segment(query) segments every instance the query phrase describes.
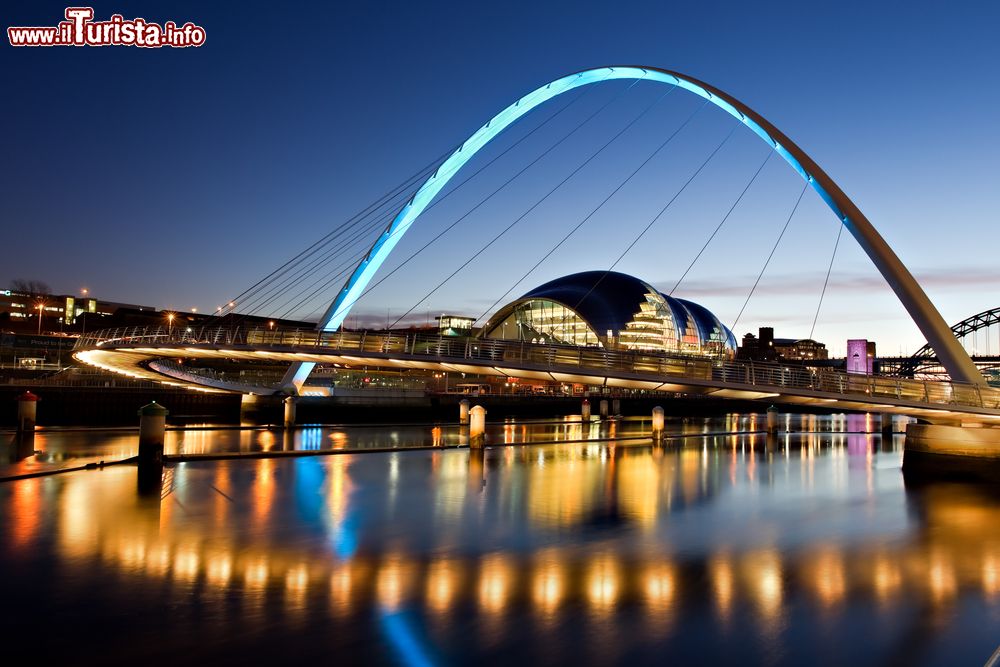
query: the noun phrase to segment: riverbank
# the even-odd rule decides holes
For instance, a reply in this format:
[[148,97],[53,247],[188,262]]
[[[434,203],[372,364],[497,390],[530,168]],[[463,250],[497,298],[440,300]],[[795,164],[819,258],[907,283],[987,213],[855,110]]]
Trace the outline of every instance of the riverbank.
[[[169,409],[168,425],[202,424],[233,425],[248,423],[265,426],[282,424],[282,406],[278,397],[260,397],[253,410],[241,412],[241,394],[205,393],[167,387],[94,387],[2,385],[0,389],[0,430],[16,427],[16,397],[29,389],[40,397],[37,419],[38,426],[59,426],[104,427],[137,425],[137,408],[154,400]],[[297,399],[297,422],[310,424],[429,423],[453,421],[457,418],[459,401],[465,399],[485,407],[490,421],[511,417],[538,418],[580,414],[583,396],[496,395],[470,396],[458,394],[373,393],[326,397],[304,396]],[[736,413],[764,412],[768,406],[765,402],[722,399],[702,396],[662,393],[658,394],[593,395],[589,397],[592,414],[598,416],[600,399],[607,398],[611,411],[613,398],[618,398],[620,414],[627,416],[648,416],[655,405],[663,407],[667,415],[702,417]],[[782,411],[797,413],[802,409],[795,406],[783,406]],[[811,407],[808,412],[820,414],[833,413]]]

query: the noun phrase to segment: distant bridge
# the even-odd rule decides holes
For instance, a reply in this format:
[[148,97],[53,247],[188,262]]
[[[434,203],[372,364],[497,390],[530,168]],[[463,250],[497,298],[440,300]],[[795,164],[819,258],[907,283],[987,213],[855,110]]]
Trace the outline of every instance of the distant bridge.
[[846,410],[909,414],[933,422],[1000,424],[1000,389],[969,383],[912,380],[861,375],[765,362],[745,362],[707,358],[674,356],[662,353],[484,339],[418,333],[409,335],[381,332],[320,332],[313,330],[207,328],[189,331],[160,327],[132,327],[91,333],[79,339],[73,355],[82,361],[120,374],[204,390],[279,395],[282,387],[243,384],[178,363],[179,359],[252,361],[280,364],[298,361],[355,368],[418,369],[658,392],[680,392],[735,399],[760,400]]
[[[967,318],[951,327],[952,332],[958,342],[963,343],[971,339],[973,349],[970,356],[981,371],[1000,369],[1000,335],[996,340],[997,346],[991,350],[990,334],[1000,329],[1000,307],[987,310]],[[911,357],[891,360],[887,359],[883,361],[883,373],[906,378],[934,376],[946,376],[947,372],[930,344],[926,344],[914,353]],[[984,349],[975,349],[976,337],[979,332],[983,332],[985,339]]]

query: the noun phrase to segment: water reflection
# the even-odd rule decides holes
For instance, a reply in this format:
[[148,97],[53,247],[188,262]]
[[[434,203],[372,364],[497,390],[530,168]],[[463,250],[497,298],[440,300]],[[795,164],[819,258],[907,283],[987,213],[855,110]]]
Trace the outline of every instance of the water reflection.
[[[822,432],[790,435],[771,448],[752,436],[706,436],[660,447],[594,441],[484,451],[436,450],[310,458],[179,464],[169,470],[162,501],[135,498],[134,470],[119,468],[18,482],[1,487],[0,564],[24,576],[0,585],[6,601],[25,610],[57,608],[81,618],[68,632],[79,642],[114,618],[141,633],[149,622],[177,613],[201,618],[203,606],[226,614],[227,623],[196,626],[233,657],[250,650],[246,637],[295,637],[321,651],[359,651],[376,662],[388,657],[364,653],[387,638],[384,620],[405,613],[407,638],[446,662],[497,655],[504,660],[617,662],[641,648],[665,657],[698,653],[708,662],[799,663],[820,650],[833,662],[880,663],[916,632],[927,663],[948,654],[958,663],[983,662],[995,647],[1000,597],[1000,499],[979,487],[944,485],[907,489],[899,471],[899,442],[885,453],[878,436]],[[301,633],[322,618],[350,628],[351,633]],[[38,638],[30,613],[14,623],[20,636]],[[847,645],[836,631],[850,620],[853,636]]]

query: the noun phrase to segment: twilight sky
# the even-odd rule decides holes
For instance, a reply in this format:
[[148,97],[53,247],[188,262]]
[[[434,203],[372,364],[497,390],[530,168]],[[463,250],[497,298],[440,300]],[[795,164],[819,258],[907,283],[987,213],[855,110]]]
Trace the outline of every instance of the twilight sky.
[[[207,29],[206,45],[193,49],[25,48],[0,47],[4,148],[0,161],[0,287],[13,278],[46,280],[58,293],[88,288],[98,298],[182,309],[213,310],[460,142],[508,103],[551,80],[580,69],[615,64],[652,65],[685,72],[737,97],[775,124],[816,160],[859,206],[918,278],[949,323],[999,304],[997,258],[1000,134],[997,128],[1000,8],[985,2],[811,3],[362,2],[296,3],[119,2],[94,4],[99,21],[116,13],[160,23],[193,21]],[[559,274],[609,268],[733,128],[733,119],[690,94],[647,83],[608,82],[562,96],[531,113],[475,158],[454,182],[490,165],[421,218],[400,244],[376,281],[457,220],[462,221],[358,302],[355,312],[362,321],[429,318],[444,311],[479,316],[510,289],[506,301]],[[761,140],[739,128],[616,267],[670,291],[768,153]],[[674,294],[703,304],[733,324],[803,186],[783,161],[772,159]],[[833,215],[809,189],[735,330],[738,336],[770,323],[783,338],[809,336],[838,228]],[[912,352],[925,341],[854,240],[843,235],[814,335],[842,355],[847,337],[870,337],[883,355]],[[56,25],[66,5],[41,1],[4,7],[3,26]],[[462,270],[463,262],[529,209],[522,220]],[[300,302],[293,290],[268,306],[277,315]],[[535,271],[529,269],[582,220],[584,224]],[[651,160],[602,207],[597,206],[652,154]],[[293,313],[304,317],[321,306],[320,293]],[[315,278],[295,281],[304,293]]]

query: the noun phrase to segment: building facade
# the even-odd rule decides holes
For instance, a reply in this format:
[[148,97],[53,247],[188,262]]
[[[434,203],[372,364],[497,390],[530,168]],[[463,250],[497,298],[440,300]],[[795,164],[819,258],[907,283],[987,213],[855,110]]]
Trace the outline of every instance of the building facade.
[[768,361],[775,361],[779,360],[796,361],[825,360],[829,358],[828,351],[824,343],[811,339],[774,338],[774,327],[759,327],[757,338],[751,333],[746,333],[739,348],[738,357],[742,359]]
[[559,344],[625,350],[642,350],[700,356],[732,357],[736,350],[735,338],[716,316],[699,304],[666,295],[639,278],[616,272],[590,271],[570,275],[545,283],[499,309],[486,323],[479,335],[485,338],[522,341],[543,344]]

